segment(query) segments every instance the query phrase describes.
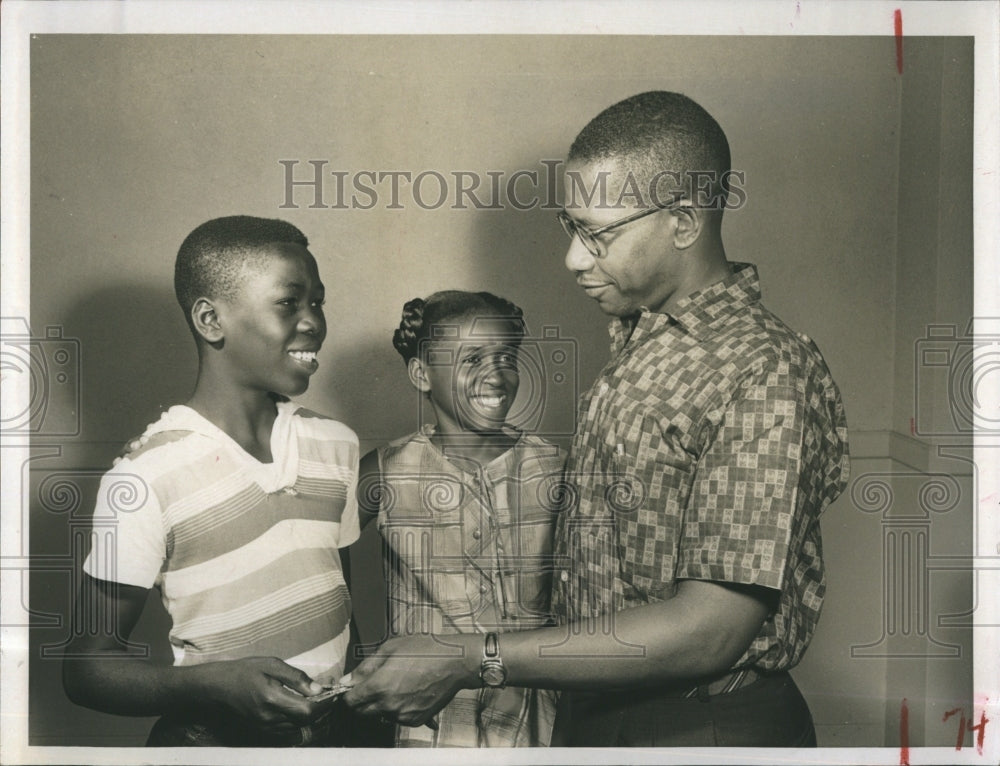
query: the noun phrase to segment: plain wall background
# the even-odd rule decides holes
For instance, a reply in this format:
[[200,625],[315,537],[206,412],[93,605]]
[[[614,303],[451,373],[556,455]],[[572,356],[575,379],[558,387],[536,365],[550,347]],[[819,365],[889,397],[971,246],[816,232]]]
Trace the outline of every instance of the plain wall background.
[[[522,305],[532,331],[555,326],[576,352],[575,390],[586,387],[607,358],[606,319],[575,285],[561,263],[567,242],[551,210],[421,209],[404,183],[401,209],[389,209],[387,181],[373,210],[315,209],[310,188],[295,189],[296,209],[285,209],[285,160],[297,160],[295,178],[311,178],[310,160],[327,160],[326,171],[426,171],[451,172],[546,172],[540,161],[561,159],[578,130],[603,108],[631,94],[652,89],[680,90],[714,114],[729,136],[734,168],[746,173],[746,206],[727,213],[724,234],[730,259],[758,264],[766,304],[792,326],[816,340],[840,386],[851,426],[854,476],[897,474],[897,498],[907,497],[914,479],[939,471],[964,477],[962,500],[935,525],[934,549],[957,556],[972,538],[967,464],[931,465],[932,440],[913,438],[914,345],[935,321],[965,325],[972,313],[972,40],[907,37],[904,75],[898,74],[892,37],[848,38],[385,36],[46,36],[34,38],[31,53],[31,323],[35,334],[52,325],[81,344],[79,436],[40,440],[30,468],[32,553],[71,561],[73,532],[85,529],[98,478],[125,440],[191,391],[196,367],[194,348],[172,293],[173,258],[184,235],[206,219],[237,213],[286,218],[306,232],[327,288],[328,336],[304,404],[352,425],[366,449],[416,428],[418,404],[389,340],[404,300],[446,287],[489,289]],[[932,625],[936,638],[964,648],[957,658],[851,658],[850,646],[877,641],[886,617],[882,591],[884,517],[858,509],[848,492],[824,517],[829,595],[816,640],[796,674],[814,710],[822,745],[895,745],[901,696],[911,699],[911,746],[953,744],[954,727],[941,725],[939,707],[971,706],[971,630]],[[150,721],[105,716],[70,705],[58,684],[58,660],[40,650],[65,638],[70,567],[33,575],[30,606],[39,614],[32,638],[30,729],[33,744],[141,744]],[[354,560],[354,599],[366,639],[375,640],[381,607],[377,540],[369,529]],[[933,577],[931,614],[971,609],[970,577],[956,574]],[[547,401],[544,424],[564,436],[573,426],[572,390]],[[151,640],[154,656],[167,657],[163,615],[150,608],[136,640]],[[78,491],[62,505],[45,496],[58,476],[70,476]],[[325,201],[335,203],[335,179],[327,175]]]

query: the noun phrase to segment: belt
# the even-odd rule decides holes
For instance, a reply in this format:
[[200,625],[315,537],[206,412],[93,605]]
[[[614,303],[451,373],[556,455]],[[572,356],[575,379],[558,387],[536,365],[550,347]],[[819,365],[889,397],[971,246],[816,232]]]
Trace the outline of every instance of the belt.
[[751,685],[765,675],[754,668],[746,667],[714,678],[706,679],[704,683],[693,686],[664,686],[643,687],[620,691],[598,692],[580,690],[564,693],[573,697],[574,703],[586,706],[594,705],[606,709],[610,706],[618,705],[631,706],[658,699],[697,699],[706,702],[712,697],[731,693]]
[[698,697],[702,702],[713,696],[730,693],[756,682],[763,674],[750,666],[727,674],[713,681],[693,687],[679,696],[686,698]]

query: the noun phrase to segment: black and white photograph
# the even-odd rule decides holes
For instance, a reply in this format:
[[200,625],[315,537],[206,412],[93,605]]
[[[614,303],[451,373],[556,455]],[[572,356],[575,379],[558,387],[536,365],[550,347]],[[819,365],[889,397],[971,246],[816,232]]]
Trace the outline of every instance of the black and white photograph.
[[1000,267],[1000,5],[994,2],[310,2],[12,2],[2,12],[2,537],[0,760],[3,764],[284,763],[991,764],[1000,759]]

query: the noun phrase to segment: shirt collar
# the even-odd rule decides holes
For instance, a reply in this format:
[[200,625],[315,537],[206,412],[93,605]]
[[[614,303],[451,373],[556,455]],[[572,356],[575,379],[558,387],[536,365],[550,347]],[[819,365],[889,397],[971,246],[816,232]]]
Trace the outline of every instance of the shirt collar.
[[698,340],[703,340],[711,336],[729,316],[759,301],[761,297],[757,267],[753,264],[732,262],[729,276],[689,295],[680,301],[674,311],[669,313],[657,313],[644,310],[639,314],[629,317],[617,318],[611,322],[609,330],[612,340],[612,353],[618,353],[630,339],[638,341],[670,325],[678,325]]
[[243,449],[233,438],[194,409],[186,405],[174,405],[161,415],[160,419],[147,427],[143,435],[147,437],[156,433],[171,431],[191,431],[210,438],[230,450],[234,458],[246,472],[265,492],[270,493],[294,485],[297,479],[299,453],[297,437],[293,416],[300,408],[297,403],[286,401],[276,401],[277,412],[270,438],[272,463],[262,463]]
[[[437,425],[430,423],[424,423],[419,430],[416,440],[426,443],[427,447],[440,458],[445,460],[462,470],[475,476],[475,471],[468,471],[469,461],[463,460],[461,447],[457,447],[447,450],[442,450],[431,440],[437,430]],[[501,430],[507,435],[516,439],[509,450],[503,453],[482,468],[486,470],[495,463],[505,460],[510,453],[526,446],[524,431],[505,423]]]

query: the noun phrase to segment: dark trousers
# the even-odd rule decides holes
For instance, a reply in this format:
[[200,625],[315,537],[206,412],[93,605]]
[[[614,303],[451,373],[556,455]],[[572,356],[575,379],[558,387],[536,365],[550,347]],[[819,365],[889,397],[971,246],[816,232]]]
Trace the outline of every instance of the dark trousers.
[[816,747],[815,730],[807,704],[790,676],[785,672],[760,677],[754,682],[728,694],[686,698],[674,694],[646,690],[608,693],[570,692],[562,695],[552,746],[629,747]]
[[284,731],[280,733],[268,733],[247,722],[223,718],[197,720],[174,716],[164,716],[155,723],[146,742],[149,747],[393,747],[395,729],[375,716],[362,716],[338,700],[329,714],[307,729]]

